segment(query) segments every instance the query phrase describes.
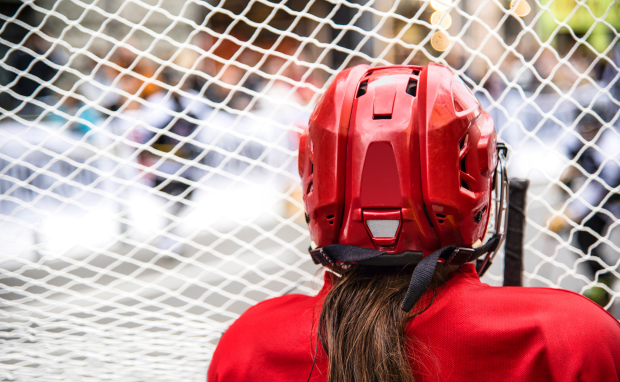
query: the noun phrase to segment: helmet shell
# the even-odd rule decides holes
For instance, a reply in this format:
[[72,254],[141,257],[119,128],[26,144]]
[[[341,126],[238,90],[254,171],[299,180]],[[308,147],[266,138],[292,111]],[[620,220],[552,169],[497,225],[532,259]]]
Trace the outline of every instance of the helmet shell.
[[357,66],[339,73],[315,108],[307,130],[301,135],[299,157],[299,172],[302,179],[304,205],[311,238],[320,247],[340,243],[382,250],[391,253],[418,251],[427,254],[446,245],[470,246],[485,235],[490,209],[492,178],[497,161],[496,136],[493,122],[466,85],[446,67],[431,63],[425,67],[407,66],[393,66],[376,68]]

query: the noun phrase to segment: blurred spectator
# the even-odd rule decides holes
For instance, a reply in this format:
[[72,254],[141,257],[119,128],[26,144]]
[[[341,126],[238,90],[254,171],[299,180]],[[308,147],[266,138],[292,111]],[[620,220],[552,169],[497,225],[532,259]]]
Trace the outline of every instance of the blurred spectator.
[[502,64],[502,70],[505,74],[508,80],[515,83],[515,85],[526,91],[532,91],[531,86],[535,79],[534,78],[531,68],[523,63],[521,59],[515,54],[511,52],[506,57]]
[[59,80],[54,85],[60,89],[60,93],[56,95],[57,99],[56,103],[47,117],[47,121],[57,123],[71,131],[83,135],[92,129],[90,126],[95,126],[99,124],[101,120],[101,116],[99,112],[86,104],[79,98],[83,98],[82,87],[77,87],[72,79],[67,75],[62,75]]
[[120,102],[121,97],[118,91],[115,91],[113,84],[116,77],[115,72],[105,65],[105,53],[101,50],[96,50],[92,52],[100,61],[89,60],[85,62],[86,67],[84,71],[92,80],[83,82],[80,86],[80,90],[88,100],[95,101],[101,106],[107,109],[112,110],[117,109]]
[[[150,58],[138,56],[135,52],[123,46],[115,47],[116,50],[112,57],[111,62],[122,69],[128,69],[125,71],[120,70],[113,66],[106,66],[104,73],[107,78],[106,82],[115,83],[117,88],[125,93],[145,99],[159,90],[154,77],[157,66]],[[128,110],[140,109],[140,102],[136,100],[129,101],[128,97],[121,94],[118,98],[116,103],[110,106],[111,110],[117,110],[121,108]],[[128,41],[128,45],[137,45],[137,43],[132,41]]]
[[[9,55],[8,60],[9,66],[20,72],[18,74],[12,73],[12,78],[9,80],[14,83],[11,89],[20,96],[28,97],[43,100],[52,95],[51,90],[45,85],[58,73],[58,69],[54,68],[52,64],[63,65],[67,60],[66,54],[60,49],[36,33],[33,33],[28,36],[23,44],[24,50],[20,49],[15,50]],[[43,110],[31,103],[25,102],[24,106],[20,109],[20,113],[26,115],[39,115]],[[13,97],[13,105],[10,106],[11,109],[18,107],[23,101]],[[26,74],[35,77],[35,79],[28,78]],[[38,33],[47,34],[43,30]]]
[[[620,110],[620,70],[617,68],[620,68],[620,42],[618,42],[610,53],[610,58],[603,69],[601,77],[601,85],[604,87],[609,88],[609,94],[611,101],[607,108],[607,113],[610,119],[615,117]],[[616,118],[616,127],[620,127],[620,118]]]
[[[587,114],[579,122],[577,129],[582,139],[575,139],[567,148],[568,157],[576,160],[577,167],[571,167],[563,174],[562,181],[576,193],[580,196],[568,206],[566,214],[572,220],[582,225],[587,229],[577,231],[576,238],[579,249],[586,255],[591,255],[594,259],[585,262],[593,278],[610,287],[614,279],[613,275],[605,270],[596,259],[605,259],[602,249],[602,242],[594,235],[587,230],[591,230],[601,237],[606,237],[609,233],[609,226],[615,218],[620,217],[620,196],[607,188],[616,188],[620,183],[620,168],[617,163],[619,157],[620,137],[615,130],[603,129],[599,121],[593,115]],[[602,306],[608,303],[610,296],[602,287],[589,288],[585,295]],[[557,232],[568,226],[562,218],[555,218],[549,228]],[[614,264],[617,259],[607,259],[606,264]]]
[[99,112],[89,107],[69,92],[59,103],[56,108],[61,113],[53,112],[48,119],[53,122],[57,122],[64,125],[70,120],[64,115],[75,116],[77,120],[71,122],[68,127],[69,130],[83,135],[92,129],[88,125],[97,125],[100,120]]

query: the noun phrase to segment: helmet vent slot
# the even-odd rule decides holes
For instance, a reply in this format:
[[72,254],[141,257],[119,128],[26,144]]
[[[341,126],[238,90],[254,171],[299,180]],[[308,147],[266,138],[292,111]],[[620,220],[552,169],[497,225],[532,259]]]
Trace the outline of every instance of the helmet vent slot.
[[392,116],[390,115],[374,115],[373,118],[373,120],[382,120],[391,119]]
[[437,218],[438,223],[441,224],[443,223],[446,217],[446,215],[442,214],[437,214],[439,213],[435,214]]
[[368,80],[367,80],[363,82],[362,82],[359,87],[356,96],[356,98],[358,98],[366,94],[367,90]]
[[414,69],[412,72],[413,75],[418,75],[420,74],[420,70],[418,69]]
[[326,216],[327,221],[328,219],[329,224],[333,225],[334,223],[334,216],[333,214],[331,215]]
[[[460,157],[461,155],[460,163],[460,167],[461,177],[460,184],[461,188],[469,191],[471,189],[468,183],[463,179],[463,175],[467,175],[467,149],[466,147],[468,143],[468,135],[467,133],[459,143],[460,151]],[[471,177],[466,177],[469,178]]]
[[417,93],[417,85],[418,81],[414,79],[409,79],[406,90],[406,93],[414,97],[416,97]]
[[460,149],[462,150],[464,147],[468,139],[468,134],[466,134],[464,138],[461,141],[459,145]]
[[486,206],[485,206],[474,216],[474,220],[476,223],[480,223],[484,214],[484,213],[486,210]]

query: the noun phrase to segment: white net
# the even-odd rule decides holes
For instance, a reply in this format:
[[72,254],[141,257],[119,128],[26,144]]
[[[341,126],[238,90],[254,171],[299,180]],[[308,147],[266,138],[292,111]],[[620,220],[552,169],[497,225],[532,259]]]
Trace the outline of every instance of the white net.
[[[620,5],[614,0],[519,0],[345,1],[323,0],[273,1],[77,0],[0,1],[0,381],[47,380],[204,381],[210,357],[221,334],[246,309],[261,300],[291,292],[311,293],[317,267],[310,260],[296,167],[296,141],[325,86],[338,71],[355,64],[424,64],[432,60],[448,64],[468,83],[495,120],[500,136],[509,146],[509,175],[532,180],[528,197],[524,276],[526,285],[560,287],[585,294],[618,316],[619,255],[620,113]],[[501,286],[503,265],[499,257],[484,280]]]

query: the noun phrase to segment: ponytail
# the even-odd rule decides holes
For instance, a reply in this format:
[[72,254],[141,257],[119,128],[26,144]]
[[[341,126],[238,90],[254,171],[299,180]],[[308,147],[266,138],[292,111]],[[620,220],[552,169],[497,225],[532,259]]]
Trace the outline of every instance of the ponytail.
[[[405,328],[409,320],[422,311],[413,314],[402,311],[400,306],[406,294],[414,267],[384,267],[352,265],[347,268],[338,268],[337,272],[342,274],[342,278],[334,280],[333,287],[325,298],[319,320],[319,338],[328,357],[328,382],[415,382],[409,361],[413,354],[414,339],[405,334]],[[441,277],[436,277],[430,287],[434,288]]]

